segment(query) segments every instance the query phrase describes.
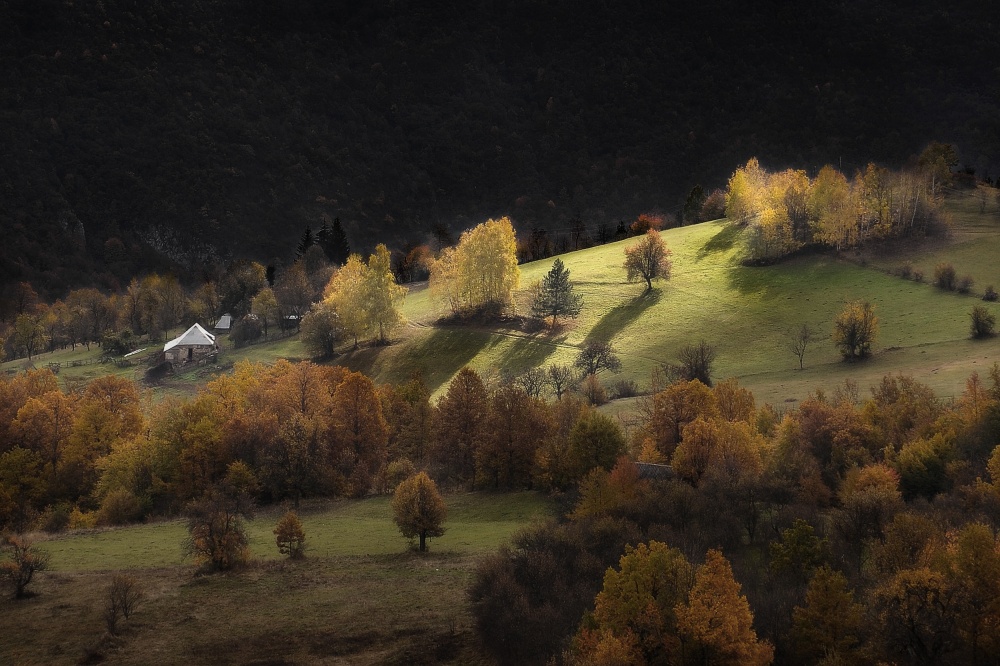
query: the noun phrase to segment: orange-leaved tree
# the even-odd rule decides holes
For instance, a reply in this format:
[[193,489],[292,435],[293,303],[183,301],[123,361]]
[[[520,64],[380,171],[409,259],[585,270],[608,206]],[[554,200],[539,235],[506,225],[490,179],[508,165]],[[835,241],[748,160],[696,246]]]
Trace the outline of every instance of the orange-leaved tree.
[[435,484],[425,472],[419,472],[399,484],[394,493],[391,502],[394,514],[394,520],[404,537],[410,539],[419,538],[419,551],[426,552],[426,538],[444,535],[445,529],[442,525],[447,516],[447,507]]

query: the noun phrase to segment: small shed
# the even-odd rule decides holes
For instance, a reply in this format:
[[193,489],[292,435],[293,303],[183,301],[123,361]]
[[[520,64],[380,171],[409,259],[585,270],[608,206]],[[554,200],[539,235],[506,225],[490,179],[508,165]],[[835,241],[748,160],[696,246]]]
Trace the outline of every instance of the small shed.
[[215,336],[207,331],[196,322],[180,336],[166,343],[163,349],[165,360],[171,362],[176,365],[199,360],[217,353],[218,348],[215,341]]
[[227,313],[222,315],[214,326],[214,330],[228,333],[232,327],[232,318],[231,314]]

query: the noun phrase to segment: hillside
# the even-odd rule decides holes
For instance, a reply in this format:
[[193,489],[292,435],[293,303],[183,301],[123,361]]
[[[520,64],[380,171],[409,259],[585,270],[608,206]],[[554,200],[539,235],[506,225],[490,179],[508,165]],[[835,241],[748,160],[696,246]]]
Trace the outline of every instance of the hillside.
[[[585,304],[581,316],[556,331],[527,332],[517,319],[508,328],[444,325],[425,285],[412,285],[403,307],[409,322],[391,346],[347,350],[333,362],[367,373],[379,382],[400,382],[419,372],[433,392],[441,394],[453,375],[466,364],[487,375],[501,369],[516,373],[554,363],[572,363],[583,344],[593,340],[610,340],[624,361],[621,376],[602,375],[602,382],[628,378],[648,389],[652,369],[662,362],[674,362],[681,346],[704,339],[719,351],[712,375],[718,379],[735,376],[763,402],[792,405],[819,387],[829,391],[850,378],[863,391],[889,372],[909,374],[932,387],[944,399],[960,394],[970,373],[988,368],[1000,353],[1000,339],[973,341],[968,338],[969,312],[982,301],[976,296],[944,292],[930,285],[936,263],[951,261],[959,275],[971,275],[978,295],[989,285],[1000,286],[1000,211],[994,198],[982,214],[975,192],[955,192],[946,203],[953,224],[948,238],[932,238],[884,253],[837,257],[827,254],[801,256],[768,268],[739,265],[739,233],[721,221],[668,230],[661,235],[673,252],[673,277],[645,297],[640,284],[627,284],[621,264],[629,240],[561,255]],[[833,319],[847,300],[872,300],[882,326],[873,359],[857,364],[843,363],[829,340]],[[218,367],[211,366],[184,373],[155,388],[157,394],[189,395],[212,377],[242,359],[267,362],[280,358],[302,359],[309,356],[295,335],[241,349],[225,348]],[[58,361],[63,382],[71,383],[114,371],[141,379],[144,368],[79,363],[96,360],[100,353],[77,349],[36,356],[36,367]],[[806,323],[817,333],[807,352],[803,371],[789,348],[788,332]],[[552,259],[522,265],[520,310],[526,312],[526,288],[550,269]],[[895,276],[895,270],[906,263],[927,277],[920,283]],[[23,368],[24,360],[6,362],[4,369]],[[995,314],[1000,314],[997,304],[984,304]]]
[[677,213],[692,185],[717,186],[751,154],[774,166],[836,164],[848,172],[870,159],[899,166],[932,138],[956,143],[964,165],[992,178],[1000,166],[1000,99],[994,82],[998,35],[992,2],[971,0],[950,3],[854,2],[767,6],[721,0],[685,5],[591,0],[540,5],[523,1],[448,3],[189,0],[80,2],[0,0],[0,246],[0,284],[29,279],[45,297],[60,296],[69,285],[115,286],[138,272],[172,267],[193,282],[211,275],[226,258],[243,256],[269,262],[289,259],[304,228],[340,216],[355,248],[425,238],[436,225],[458,230],[490,215],[511,214],[524,232],[539,225],[558,232],[577,216],[590,228],[651,210]]
[[[433,389],[441,390],[452,374],[466,364],[485,373],[501,368],[514,372],[551,363],[572,363],[581,346],[592,340],[610,340],[624,362],[621,376],[648,388],[651,370],[659,363],[674,362],[682,346],[704,339],[719,351],[713,375],[718,379],[735,376],[763,402],[779,404],[801,400],[818,387],[830,390],[850,378],[864,391],[886,373],[911,374],[946,398],[960,394],[968,375],[992,364],[1000,347],[997,340],[969,341],[969,313],[979,298],[940,291],[930,284],[936,263],[950,260],[960,274],[972,275],[980,295],[987,285],[1000,285],[1000,269],[992,259],[1000,252],[1000,217],[994,201],[982,216],[972,193],[958,193],[947,202],[954,223],[949,237],[894,251],[890,257],[806,255],[766,268],[739,265],[739,233],[722,221],[669,230],[661,234],[673,253],[673,278],[645,297],[641,285],[625,283],[622,250],[631,240],[561,255],[585,301],[582,316],[555,334],[433,326],[437,314],[425,289],[414,289],[404,305],[411,324],[400,343],[384,350],[365,350],[344,356],[340,361],[387,381],[400,381],[419,371]],[[874,358],[861,364],[844,364],[829,339],[835,317],[847,300],[872,300],[882,327]],[[817,332],[801,372],[789,346],[788,333],[805,323]],[[522,288],[539,279],[551,266],[551,260],[522,265]],[[926,276],[923,284],[897,277],[891,272],[907,262]],[[1000,313],[996,304],[987,304],[993,313]]]

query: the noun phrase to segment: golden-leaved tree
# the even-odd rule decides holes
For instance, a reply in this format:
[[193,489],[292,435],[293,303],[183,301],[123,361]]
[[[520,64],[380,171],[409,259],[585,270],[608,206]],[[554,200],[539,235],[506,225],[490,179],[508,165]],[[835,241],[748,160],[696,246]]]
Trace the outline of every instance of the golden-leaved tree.
[[770,664],[773,658],[773,647],[769,642],[759,640],[752,626],[753,616],[746,597],[740,593],[740,585],[734,578],[730,564],[719,550],[710,550],[706,555],[706,561],[695,573],[694,583],[687,602],[676,608],[677,624],[687,651],[692,649],[699,657],[697,663],[728,664]]
[[324,295],[324,302],[333,306],[339,318],[340,325],[349,337],[353,337],[356,348],[360,339],[374,335],[378,344],[387,343],[390,335],[405,322],[400,307],[407,292],[406,288],[397,284],[391,269],[389,252],[384,244],[379,244],[366,263],[356,254],[351,255],[344,266],[340,268],[327,285]]
[[517,263],[517,247],[516,238],[510,219],[504,216],[498,220],[491,219],[463,233],[457,246],[445,249],[431,266],[430,277],[430,287],[435,298],[446,303],[455,314],[464,314],[477,312],[501,312],[509,308],[513,301],[513,295],[519,284],[520,272]]

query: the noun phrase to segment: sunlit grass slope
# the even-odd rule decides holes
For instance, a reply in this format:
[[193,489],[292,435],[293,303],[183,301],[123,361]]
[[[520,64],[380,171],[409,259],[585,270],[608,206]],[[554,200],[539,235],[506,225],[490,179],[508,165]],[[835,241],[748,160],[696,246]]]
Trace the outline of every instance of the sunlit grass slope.
[[[505,367],[514,372],[551,363],[571,363],[581,347],[591,340],[612,341],[624,363],[621,376],[648,386],[651,370],[659,363],[675,361],[682,346],[704,339],[718,350],[713,376],[719,379],[734,376],[757,393],[759,400],[777,403],[798,401],[817,388],[829,390],[850,378],[864,390],[886,373],[912,374],[945,397],[959,394],[969,373],[989,366],[1000,350],[997,340],[974,342],[968,339],[969,313],[979,298],[942,292],[927,283],[937,261],[953,261],[960,275],[972,273],[980,290],[987,284],[1000,284],[1000,219],[991,209],[981,216],[971,194],[958,194],[949,202],[955,220],[951,238],[930,240],[909,252],[866,264],[826,255],[803,256],[769,267],[740,266],[740,234],[722,221],[669,230],[661,234],[673,253],[673,277],[645,295],[643,285],[626,283],[622,252],[634,239],[562,255],[585,306],[580,317],[557,331],[526,335],[519,331],[434,325],[441,311],[436,309],[426,289],[412,289],[404,307],[411,322],[399,344],[385,350],[366,350],[346,356],[346,362],[384,381],[399,381],[418,371],[439,394],[456,371],[466,364],[483,373]],[[830,339],[834,318],[847,301],[861,299],[873,302],[882,327],[873,359],[863,363],[843,364]],[[789,348],[789,332],[808,323],[817,338],[807,350],[803,371]],[[550,270],[552,259],[522,265],[520,308],[526,312],[525,288]],[[893,277],[886,268],[908,261],[924,267],[925,283]]]

